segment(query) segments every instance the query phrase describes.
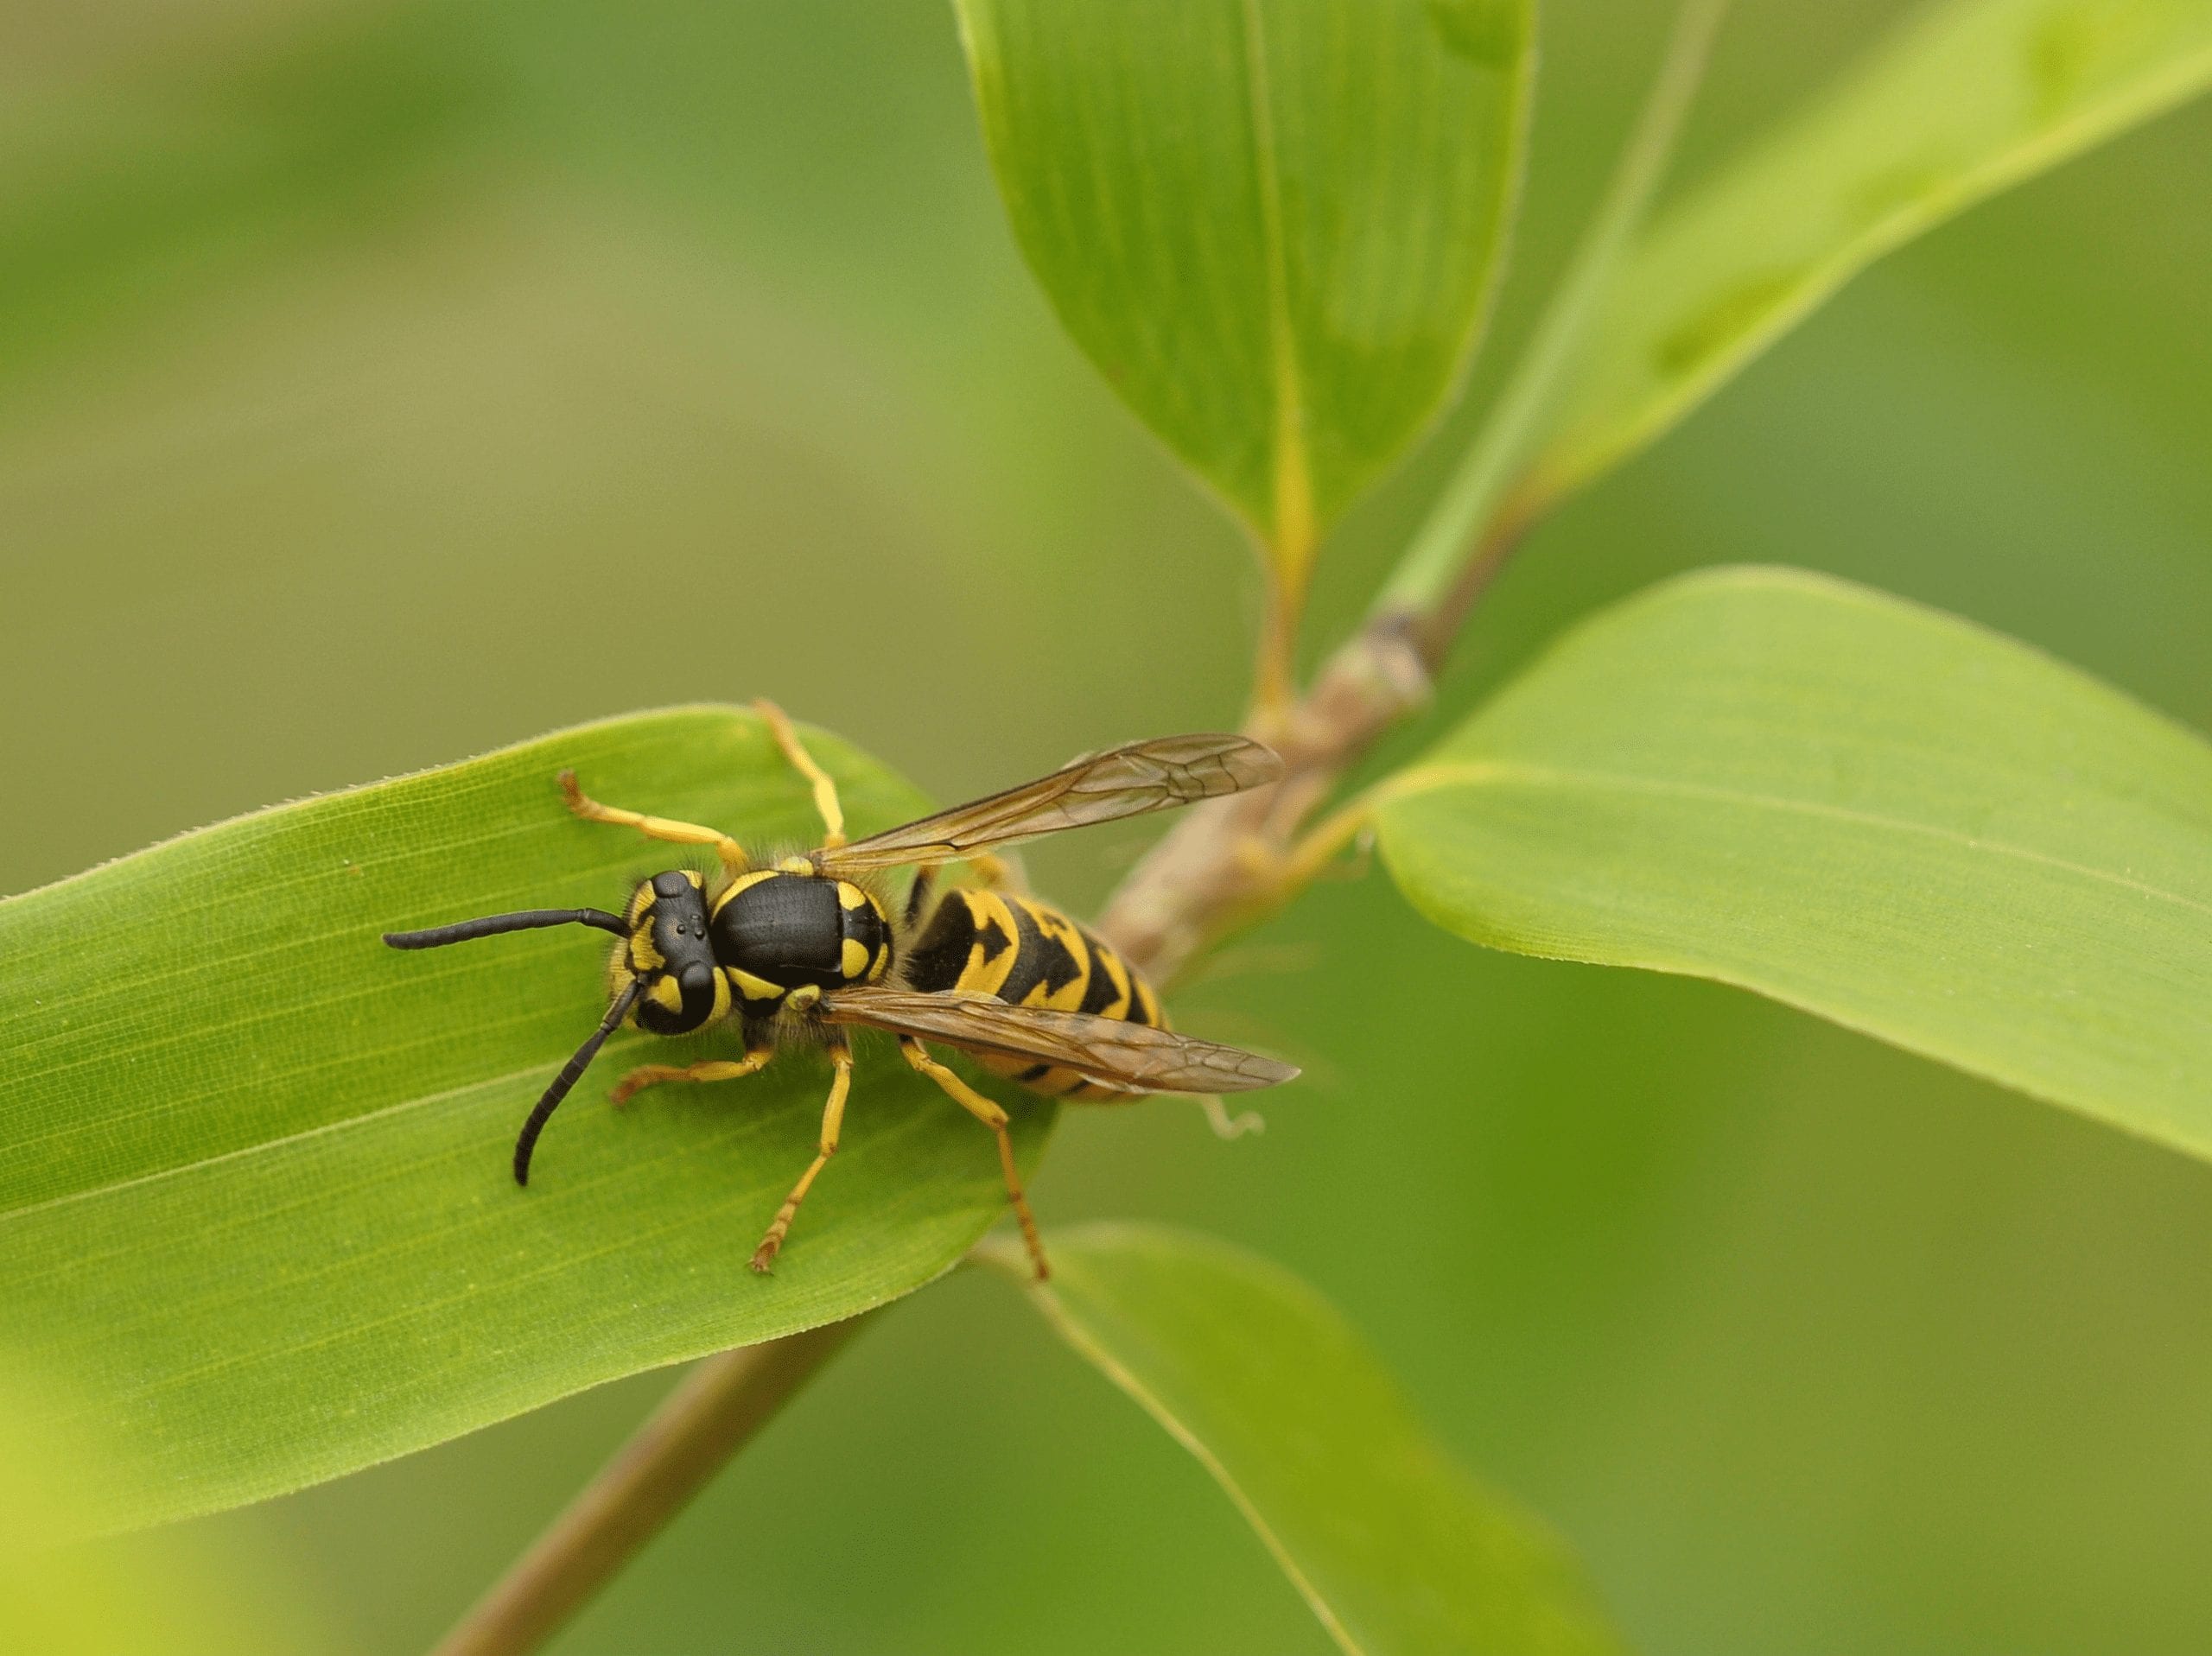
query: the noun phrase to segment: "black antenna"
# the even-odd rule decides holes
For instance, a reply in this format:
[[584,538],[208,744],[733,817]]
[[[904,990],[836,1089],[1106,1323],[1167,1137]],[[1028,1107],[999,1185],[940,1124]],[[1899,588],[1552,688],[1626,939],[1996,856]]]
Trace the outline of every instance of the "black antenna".
[[594,908],[536,910],[482,917],[426,930],[384,934],[384,942],[397,949],[429,949],[493,935],[572,923],[586,924],[626,937],[630,930],[620,917]]
[[527,1186],[530,1165],[536,1142],[550,1118],[596,1056],[602,1045],[621,1022],[642,992],[642,980],[633,978],[626,988],[620,994],[594,1032],[576,1050],[539,1099],[524,1124],[515,1145],[512,1172],[518,1185]]

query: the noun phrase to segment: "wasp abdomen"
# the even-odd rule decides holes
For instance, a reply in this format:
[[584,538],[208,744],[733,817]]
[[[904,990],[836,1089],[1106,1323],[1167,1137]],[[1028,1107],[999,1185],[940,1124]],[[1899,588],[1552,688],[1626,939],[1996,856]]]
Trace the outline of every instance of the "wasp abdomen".
[[[1152,986],[1110,946],[1055,909],[1033,898],[957,888],[944,894],[922,935],[904,957],[906,987],[925,993],[950,991],[989,994],[1014,1005],[1077,1012],[1165,1028],[1165,1020]],[[1136,1096],[1096,1082],[1069,1069],[977,1055],[985,1067],[1044,1095],[1105,1099]]]

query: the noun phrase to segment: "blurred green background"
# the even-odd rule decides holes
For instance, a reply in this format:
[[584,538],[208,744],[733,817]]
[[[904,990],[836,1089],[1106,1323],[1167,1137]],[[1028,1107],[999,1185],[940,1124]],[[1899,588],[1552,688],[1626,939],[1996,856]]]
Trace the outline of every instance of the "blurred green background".
[[[0,890],[18,891],[198,823],[642,705],[766,694],[864,744],[948,800],[1111,740],[1234,720],[1258,600],[1249,555],[1063,340],[1013,251],[983,163],[948,7],[851,0],[633,5],[127,1],[11,16],[0,73],[0,652],[6,669]],[[1132,1213],[1194,1222],[1275,1253],[1331,1293],[1369,1334],[1456,1450],[1566,1529],[1645,1652],[2171,1652],[2212,1646],[2212,1171],[1729,990],[1481,953],[1424,928],[1376,877],[1332,885],[1231,951],[1178,1006],[1188,1027],[1286,1050],[1311,1079],[1269,1102],[1268,1135],[1225,1145],[1182,1103],[1067,1118],[1035,1193],[1046,1221]],[[1472,629],[1437,717],[1463,709],[1567,620],[1674,569],[1738,559],[1808,564],[1965,612],[2088,667],[2200,727],[2211,724],[2212,106],[2197,105],[1981,210],[1873,272],[1688,427],[1545,528]],[[1000,1284],[956,1279],[886,1317],[557,1646],[560,1652],[1325,1652],[1325,1639],[1194,1463],[1048,1338]],[[668,1386],[662,1374],[629,1380],[404,1462],[192,1527],[195,1545],[241,1547],[360,1653],[422,1647],[486,1584]],[[1646,0],[1554,0],[1548,9],[1530,207],[1499,323],[1502,343],[1523,330],[1640,95],[1665,17]],[[1694,171],[1790,105],[1899,7],[1743,0],[1685,158]],[[1325,560],[1315,613],[1322,638],[1357,613],[1449,457],[1448,435],[1357,515]],[[1096,902],[1144,839],[1108,829],[1039,849],[1032,873],[1075,907]],[[679,619],[652,651],[620,621],[645,610]]]

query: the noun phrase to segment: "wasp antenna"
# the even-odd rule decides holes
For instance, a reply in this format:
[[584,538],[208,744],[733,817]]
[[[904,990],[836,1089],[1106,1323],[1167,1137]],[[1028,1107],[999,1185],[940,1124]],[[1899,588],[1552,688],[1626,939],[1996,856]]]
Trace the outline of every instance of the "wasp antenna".
[[481,917],[421,930],[383,934],[385,944],[398,949],[420,949],[434,948],[499,934],[573,923],[588,925],[620,936],[628,936],[628,928],[619,916],[592,908],[535,910]]
[[594,1058],[602,1045],[626,1017],[641,993],[642,982],[634,979],[615,1000],[598,1028],[574,1053],[541,1096],[525,1122],[516,1143],[513,1158],[513,1174],[518,1185],[526,1186],[534,1146],[547,1121]]

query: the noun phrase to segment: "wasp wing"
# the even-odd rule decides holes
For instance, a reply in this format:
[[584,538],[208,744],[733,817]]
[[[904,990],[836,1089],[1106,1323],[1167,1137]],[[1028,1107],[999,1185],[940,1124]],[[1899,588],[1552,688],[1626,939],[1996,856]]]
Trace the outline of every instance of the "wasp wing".
[[855,986],[830,993],[822,1002],[823,1015],[833,1023],[857,1024],[951,1045],[971,1052],[1025,1060],[1075,1070],[1096,1082],[1131,1091],[1211,1094],[1248,1091],[1287,1082],[1300,1073],[1296,1067],[1253,1053],[1150,1026],[1080,1013],[1013,1006],[988,995],[946,992],[922,993],[873,986]]
[[1130,744],[1080,758],[1048,776],[851,843],[813,853],[814,864],[828,877],[912,864],[937,864],[995,847],[1232,793],[1275,780],[1282,772],[1281,761],[1270,748],[1238,735],[1206,733],[1176,736]]

